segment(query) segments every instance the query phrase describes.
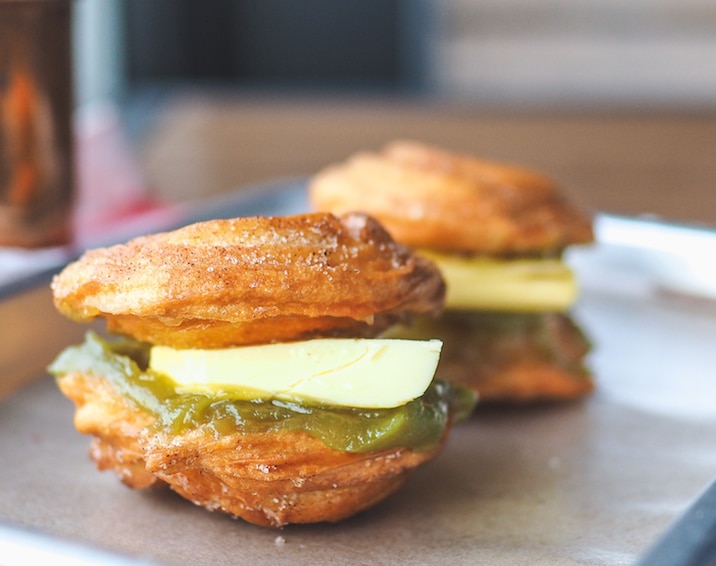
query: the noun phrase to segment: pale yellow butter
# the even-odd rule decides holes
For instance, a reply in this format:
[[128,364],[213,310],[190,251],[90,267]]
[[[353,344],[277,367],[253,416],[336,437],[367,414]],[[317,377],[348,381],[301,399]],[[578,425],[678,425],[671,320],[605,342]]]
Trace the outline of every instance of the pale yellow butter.
[[440,269],[446,282],[447,288],[445,307],[451,309],[521,311],[526,312],[565,311],[575,302],[578,292],[577,280],[571,269],[560,259],[496,259],[481,257],[460,257],[421,250],[421,253],[433,261]]
[[331,405],[368,408],[388,408],[400,406],[421,396],[432,381],[439,359],[442,343],[438,340],[357,339],[315,339],[305,341],[210,350],[194,349],[179,350],[163,346],[152,346],[150,357],[150,368],[171,378],[177,383],[179,391],[206,393],[229,390],[239,398],[253,398],[260,394],[280,399],[295,400],[307,399]]

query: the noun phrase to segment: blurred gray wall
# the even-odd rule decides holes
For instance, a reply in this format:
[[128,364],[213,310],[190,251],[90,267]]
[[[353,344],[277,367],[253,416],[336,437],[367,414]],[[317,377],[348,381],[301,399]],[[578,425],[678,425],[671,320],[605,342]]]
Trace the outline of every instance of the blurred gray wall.
[[433,29],[430,83],[440,93],[502,104],[575,104],[699,106],[716,107],[716,0],[433,0],[438,23]]

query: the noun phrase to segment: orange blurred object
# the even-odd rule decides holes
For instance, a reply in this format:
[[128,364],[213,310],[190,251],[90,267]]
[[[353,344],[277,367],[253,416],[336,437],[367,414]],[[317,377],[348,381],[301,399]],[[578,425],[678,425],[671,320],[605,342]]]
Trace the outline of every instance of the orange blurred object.
[[39,247],[66,244],[71,240],[71,217],[75,193],[73,167],[71,46],[70,41],[71,2],[67,0],[0,0],[0,246]]

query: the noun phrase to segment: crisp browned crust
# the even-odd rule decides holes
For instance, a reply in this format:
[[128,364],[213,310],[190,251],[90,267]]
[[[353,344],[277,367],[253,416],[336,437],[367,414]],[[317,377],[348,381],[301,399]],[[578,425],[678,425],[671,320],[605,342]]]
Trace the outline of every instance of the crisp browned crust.
[[151,426],[155,418],[136,407],[118,392],[108,380],[91,374],[71,373],[58,380],[59,387],[76,405],[75,423],[79,432],[95,436],[90,454],[100,470],[111,469],[130,487],[138,489],[166,484],[182,496],[207,509],[222,511],[258,525],[276,527],[291,523],[333,522],[349,517],[383,500],[402,485],[412,469],[436,456],[441,446],[426,453],[399,447],[378,452],[350,453],[333,450],[303,431],[263,434],[243,434],[238,432],[218,437],[205,426],[178,434],[154,431]]
[[559,250],[568,245],[591,242],[593,238],[590,218],[570,204],[552,181],[539,173],[514,166],[489,162],[471,156],[456,154],[416,142],[396,140],[377,153],[364,152],[355,155],[343,163],[330,166],[314,176],[309,185],[310,200],[315,209],[341,213],[360,210],[372,215],[384,225],[396,240],[411,246],[453,252],[488,254],[520,254]]
[[440,273],[430,262],[412,253],[406,246],[396,244],[376,220],[358,213],[338,218],[326,212],[285,217],[253,217],[197,223],[175,231],[137,238],[125,244],[89,251],[54,278],[52,285],[56,307],[72,319],[85,322],[97,317],[105,318],[111,331],[132,336],[142,341],[179,347],[224,347],[241,344],[300,339],[320,335],[375,335],[407,313],[436,313],[441,311],[445,289]]
[[99,470],[113,469],[124,484],[136,488],[144,488],[157,483],[157,477],[146,471],[144,461],[144,451],[139,442],[144,429],[156,420],[151,415],[138,411],[129,401],[119,394],[109,381],[97,377],[77,373],[68,375],[56,381],[60,390],[75,403],[76,409],[74,421],[75,427],[80,433],[93,435],[90,453]]

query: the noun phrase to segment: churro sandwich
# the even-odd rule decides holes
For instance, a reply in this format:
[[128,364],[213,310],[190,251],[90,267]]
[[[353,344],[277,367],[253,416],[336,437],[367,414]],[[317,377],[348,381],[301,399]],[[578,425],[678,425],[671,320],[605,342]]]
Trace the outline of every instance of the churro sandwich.
[[445,312],[439,319],[420,318],[412,327],[402,326],[400,335],[438,337],[444,344],[437,376],[476,390],[480,401],[517,403],[575,399],[587,395],[595,386],[584,361],[590,349],[589,341],[570,313],[579,291],[576,277],[562,257],[568,246],[588,244],[593,240],[592,219],[568,200],[557,184],[539,172],[507,164],[496,163],[411,141],[394,141],[378,152],[359,152],[341,163],[329,165],[312,177],[308,186],[312,208],[337,214],[361,210],[376,218],[397,240],[438,264],[447,285]]
[[471,401],[448,384],[433,379],[442,345],[439,340],[385,338],[390,328],[412,317],[438,315],[444,306],[445,284],[435,264],[394,241],[375,219],[362,214],[311,213],[284,217],[250,217],[202,222],[169,232],[140,237],[123,244],[88,251],[55,276],[51,286],[57,310],[79,323],[104,319],[107,332],[88,332],[84,343],[63,350],[49,368],[62,392],[74,402],[76,430],[92,436],[90,455],[100,470],[111,470],[132,489],[166,485],[195,504],[265,526],[342,520],[378,503],[404,484],[411,471],[438,455],[454,419]]

